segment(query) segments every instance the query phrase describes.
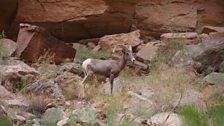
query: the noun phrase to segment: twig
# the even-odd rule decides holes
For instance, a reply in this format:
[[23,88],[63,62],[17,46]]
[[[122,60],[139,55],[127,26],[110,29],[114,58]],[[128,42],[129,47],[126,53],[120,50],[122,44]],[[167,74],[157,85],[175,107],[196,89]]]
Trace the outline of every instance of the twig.
[[179,105],[183,96],[183,92],[181,92],[179,100],[177,104],[176,103],[176,107],[175,105],[172,110],[171,110],[162,124],[162,126],[164,126],[166,122],[169,118],[171,113],[174,112]]

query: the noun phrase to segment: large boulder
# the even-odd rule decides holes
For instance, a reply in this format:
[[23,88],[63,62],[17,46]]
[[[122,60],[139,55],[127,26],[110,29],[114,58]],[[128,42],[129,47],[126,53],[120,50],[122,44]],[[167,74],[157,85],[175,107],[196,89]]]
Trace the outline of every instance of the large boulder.
[[17,47],[17,44],[13,41],[9,39],[0,39],[0,58],[7,57],[11,56],[15,51]]
[[204,72],[208,70],[208,68],[212,68],[214,71],[218,71],[219,69],[220,64],[224,61],[224,38],[223,37],[219,38],[211,39],[205,41],[199,45],[198,46],[203,50],[193,56],[194,61],[198,62],[200,65],[197,66],[198,73],[199,72]]
[[8,90],[15,92],[16,92],[18,87],[18,89],[20,88],[29,82],[33,81],[39,74],[40,73],[33,68],[29,66],[23,62],[19,60],[16,60],[10,59],[5,61],[1,64],[0,62],[0,83],[5,86]]
[[158,47],[157,46],[152,44],[153,43],[148,43],[140,49],[136,54],[136,56],[144,60],[146,60],[151,61],[157,54]]
[[66,44],[62,41],[58,39],[53,36],[45,29],[44,28],[33,25],[25,24],[20,24],[20,30],[18,36],[17,42],[18,46],[17,45],[16,55],[21,58],[27,60],[27,61],[36,62],[42,57],[43,58],[45,58],[45,60],[51,60],[56,63],[60,63],[68,59],[70,60],[70,61],[74,59],[76,52],[76,50],[70,46]]
[[163,113],[159,113],[151,117],[149,121],[150,122],[149,124],[157,125],[170,126],[181,126],[182,124],[182,122],[180,116],[179,116],[176,114],[172,112],[161,112]]
[[62,109],[58,108],[49,108],[51,109],[47,109],[46,111],[42,116],[41,120],[41,124],[44,126],[48,126],[52,125],[56,126],[57,122],[65,118],[66,118],[65,115],[65,113]]
[[8,62],[7,60],[7,64],[0,64],[0,80],[2,81],[10,79],[10,78],[19,77],[27,75],[33,75],[35,76],[39,74],[40,73],[33,68],[29,66],[23,62],[18,60],[9,60]]
[[217,85],[223,86],[224,84],[224,73],[220,73],[214,72],[208,75],[204,78],[203,79],[204,82],[208,84]]
[[137,30],[129,33],[116,34],[112,35],[107,35],[101,38],[100,39],[98,44],[102,47],[105,48],[115,47],[113,46],[121,44],[126,45],[132,45],[130,46],[134,47],[140,44],[141,43],[140,36],[140,32],[141,31]]

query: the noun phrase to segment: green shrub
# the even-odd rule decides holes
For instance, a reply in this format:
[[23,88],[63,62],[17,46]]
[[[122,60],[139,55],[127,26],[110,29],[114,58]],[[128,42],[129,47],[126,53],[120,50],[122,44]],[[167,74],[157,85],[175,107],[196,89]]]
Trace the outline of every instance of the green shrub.
[[187,126],[209,126],[208,121],[208,117],[204,111],[203,110],[199,110],[193,105],[185,105],[183,106],[182,106],[177,110],[179,114],[183,116],[184,121],[184,125]]
[[186,44],[186,40],[184,39],[176,39],[168,41],[167,41],[166,45],[162,47],[158,50],[158,53],[156,57],[152,60],[151,65],[152,70],[157,69],[160,64],[162,63],[166,63],[172,60],[173,57],[178,50],[180,50],[184,49]]
[[224,104],[220,104],[222,105],[214,105],[210,107],[208,112],[211,117],[212,122],[213,126],[223,126],[224,124]]
[[109,110],[107,111],[106,118],[107,116],[106,121],[107,126],[114,126],[115,125],[116,115],[117,111],[118,113],[118,103],[117,103],[114,101],[112,101],[109,107]]
[[12,126],[13,124],[10,118],[6,116],[1,116],[0,114],[0,126]]

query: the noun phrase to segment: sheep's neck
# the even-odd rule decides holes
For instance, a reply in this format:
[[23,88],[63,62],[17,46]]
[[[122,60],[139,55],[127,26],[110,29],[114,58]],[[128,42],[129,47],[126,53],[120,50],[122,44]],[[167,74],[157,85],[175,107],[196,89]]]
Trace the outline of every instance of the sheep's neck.
[[122,70],[125,66],[127,62],[126,58],[124,57],[126,56],[123,56],[119,63],[120,67],[120,70]]

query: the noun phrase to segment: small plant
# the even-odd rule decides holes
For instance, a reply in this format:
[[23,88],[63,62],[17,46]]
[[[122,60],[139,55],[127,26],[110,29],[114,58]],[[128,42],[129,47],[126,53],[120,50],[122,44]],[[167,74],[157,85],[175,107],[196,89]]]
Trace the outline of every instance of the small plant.
[[49,64],[53,62],[54,62],[54,60],[55,54],[53,53],[49,50],[44,50],[44,51],[43,55],[40,56],[37,63],[42,64]]
[[224,104],[217,104],[219,105],[214,105],[209,108],[208,111],[209,114],[211,118],[213,126],[223,126],[224,122],[223,118],[224,120]]
[[90,106],[84,106],[83,108],[77,109],[73,111],[69,117],[69,125],[76,125],[76,124],[81,122],[82,124],[82,122],[85,123],[89,123],[90,125],[94,125],[94,123],[96,123],[97,118],[96,114],[97,115],[95,108],[94,108]]
[[166,45],[159,49],[157,57],[155,57],[152,61],[152,70],[157,69],[159,65],[163,63],[167,63],[170,62],[173,57],[178,50],[180,50],[184,49],[184,48],[186,44],[185,40],[183,39],[174,39],[176,40],[168,41]]
[[6,116],[2,115],[0,115],[0,126],[12,126],[13,124],[10,118]]
[[132,120],[128,119],[124,119],[120,121],[122,122],[119,123],[119,126],[138,126],[138,124],[134,123]]
[[13,118],[12,120],[11,115],[10,117],[8,113],[9,109],[8,111],[8,106],[4,101],[3,103],[0,99],[0,126],[12,126],[13,124]]
[[211,74],[209,73],[215,72],[215,68],[211,66],[208,66],[207,71],[206,69],[206,74]]
[[106,120],[106,124],[109,126],[114,126],[115,125],[116,115],[117,111],[118,113],[118,103],[117,105],[116,101],[112,101],[107,112],[106,117],[107,117]]
[[199,110],[195,107],[197,106],[191,105],[187,105],[183,106],[180,106],[182,107],[178,108],[177,112],[181,115],[183,116],[184,120],[184,122],[185,126],[209,126],[208,120],[208,116],[206,115],[205,111],[201,110]]
[[112,52],[110,51],[112,50],[106,49],[102,49],[98,51],[95,52],[90,49],[89,48],[84,46],[79,46],[81,47],[77,48],[76,59],[78,62],[83,62],[85,59],[90,58],[104,58],[110,56]]
[[0,60],[2,60],[4,55],[4,49],[3,45],[1,41],[1,39],[5,38],[4,31],[0,34]]
[[0,35],[0,39],[5,38],[6,38],[6,36],[4,31],[4,29]]

